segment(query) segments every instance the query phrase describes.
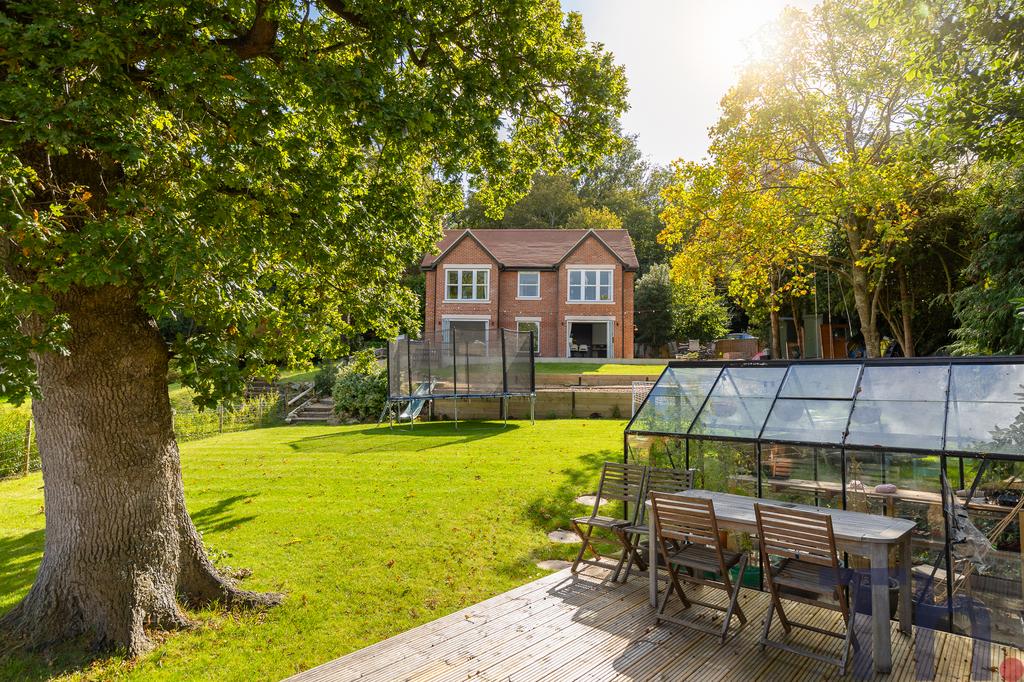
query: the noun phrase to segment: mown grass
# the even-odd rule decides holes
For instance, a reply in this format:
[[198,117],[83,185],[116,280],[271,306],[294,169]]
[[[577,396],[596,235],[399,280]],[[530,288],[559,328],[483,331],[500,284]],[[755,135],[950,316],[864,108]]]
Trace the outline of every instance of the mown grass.
[[[621,459],[621,421],[560,420],[525,423],[466,422],[417,424],[415,428],[335,427],[282,427],[228,434],[182,445],[185,491],[193,518],[221,564],[254,570],[245,587],[287,592],[285,604],[262,614],[229,614],[213,610],[193,614],[201,627],[167,637],[155,650],[131,665],[116,656],[89,660],[75,648],[44,654],[15,653],[0,659],[0,679],[36,679],[275,680],[342,655],[507,590],[544,574],[534,563],[543,558],[570,558],[575,546],[550,544],[545,535],[584,510],[573,498],[596,487],[601,461]],[[41,475],[0,482],[0,614],[15,604],[29,589],[42,554],[43,534]]]
[[666,364],[638,364],[604,363],[596,364],[566,361],[568,362],[535,363],[536,372],[540,374],[587,374],[610,375],[635,375],[658,376],[663,370]]

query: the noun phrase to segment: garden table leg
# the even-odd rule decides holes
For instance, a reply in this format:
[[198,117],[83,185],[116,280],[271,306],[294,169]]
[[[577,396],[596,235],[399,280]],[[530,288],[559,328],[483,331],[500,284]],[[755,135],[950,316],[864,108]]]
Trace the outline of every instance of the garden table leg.
[[900,543],[900,582],[899,605],[899,615],[900,631],[905,634],[912,634],[912,560],[911,535],[908,533],[904,541]]
[[872,649],[874,664],[874,668],[877,673],[889,673],[891,669],[891,649],[889,615],[889,587],[888,580],[889,566],[888,553],[889,545],[881,543],[873,543],[870,549],[870,565],[872,608]]

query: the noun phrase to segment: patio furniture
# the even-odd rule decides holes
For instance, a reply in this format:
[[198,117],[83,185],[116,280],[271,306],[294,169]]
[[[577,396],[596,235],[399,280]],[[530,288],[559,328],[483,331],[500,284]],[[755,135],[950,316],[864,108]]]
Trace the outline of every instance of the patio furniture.
[[[693,469],[682,469],[658,467],[648,467],[645,496],[650,492],[680,492],[693,488],[694,473]],[[649,535],[646,505],[639,505],[638,516],[635,523],[625,527],[623,531],[629,542],[627,551],[622,558],[627,559],[624,581],[628,580],[632,567],[636,563],[642,571],[647,569],[647,563],[639,551],[641,538]],[[617,570],[613,580],[618,578],[619,571]]]
[[[756,502],[754,506],[757,523],[757,535],[771,601],[759,643],[762,649],[768,646],[837,665],[841,675],[845,675],[851,646],[858,648],[853,621],[859,580],[854,572],[840,565],[831,516]],[[809,649],[769,638],[775,611],[787,636],[794,627],[843,640],[843,652],[839,658],[830,657]],[[784,610],[782,600],[798,602],[841,613],[846,632],[836,632],[792,619]],[[774,557],[782,559],[775,566],[770,560]]]
[[[657,546],[669,574],[669,579],[656,616],[657,622],[666,621],[716,635],[725,643],[734,614],[743,625],[748,620],[737,602],[748,559],[747,554],[726,550],[717,522],[714,503],[707,499],[694,499],[668,493],[650,492],[651,510]],[[666,612],[670,597],[675,592],[686,610],[695,605],[724,612],[723,623],[719,629],[693,620],[670,616]],[[727,607],[696,599],[686,594],[681,585],[680,581],[723,589],[729,597]],[[738,565],[738,573],[734,586],[728,571]],[[679,543],[679,549],[670,550],[669,543]],[[653,556],[650,563],[653,569],[656,565]],[[649,570],[653,577],[657,570]]]
[[[679,497],[713,500],[719,528],[756,534],[757,530],[754,503],[773,504],[791,509],[828,514],[832,519],[835,542],[838,548],[851,554],[869,558],[871,574],[872,631],[872,652],[876,672],[886,673],[891,670],[892,661],[889,620],[889,550],[898,548],[900,589],[898,614],[901,632],[909,635],[911,631],[911,532],[915,527],[915,521],[899,518],[775,501],[726,493],[695,489],[681,493]],[[652,605],[657,605],[657,582],[653,572],[649,572],[649,600]]]
[[[591,515],[572,519],[570,523],[571,529],[581,538],[582,544],[571,569],[574,574],[581,563],[598,566],[614,568],[617,574],[622,564],[621,557],[614,566],[604,562],[600,554],[591,542],[591,537],[595,529],[601,528],[611,532],[613,538],[623,547],[623,556],[628,553],[627,540],[622,529],[633,522],[643,504],[647,467],[643,465],[605,462]],[[631,511],[633,518],[616,518],[600,515],[600,507],[603,500],[624,502],[627,512]],[[583,558],[588,548],[594,557],[592,561]]]

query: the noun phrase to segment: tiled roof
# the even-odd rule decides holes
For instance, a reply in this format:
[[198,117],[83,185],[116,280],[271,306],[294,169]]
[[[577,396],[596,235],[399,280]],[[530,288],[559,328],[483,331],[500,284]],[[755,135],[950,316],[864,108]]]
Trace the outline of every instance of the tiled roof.
[[487,249],[502,266],[512,268],[536,267],[541,268],[555,267],[589,232],[603,241],[623,263],[627,270],[638,269],[638,261],[628,232],[624,230],[542,229],[460,229],[446,231],[444,237],[438,244],[440,255],[427,254],[420,263],[422,268],[431,269],[446,251],[469,232]]

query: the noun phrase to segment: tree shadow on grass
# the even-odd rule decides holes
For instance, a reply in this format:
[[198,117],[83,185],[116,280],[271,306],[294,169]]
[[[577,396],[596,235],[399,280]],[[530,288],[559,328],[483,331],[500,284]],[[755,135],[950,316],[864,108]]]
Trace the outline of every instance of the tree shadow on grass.
[[[611,449],[581,455],[569,466],[550,473],[559,480],[557,487],[530,500],[524,510],[527,521],[539,532],[544,533],[557,529],[568,529],[571,518],[588,515],[592,508],[576,502],[577,496],[596,493],[602,466],[605,461],[621,461],[621,454]],[[518,576],[536,570],[535,562],[545,559],[559,559],[572,560],[579,548],[579,544],[565,544],[550,543],[520,555],[507,557],[506,561],[495,566],[495,570],[505,575]],[[619,516],[622,512],[621,503],[614,502],[601,506],[601,514],[609,516]],[[598,538],[594,541],[602,553],[614,550],[618,545]]]
[[244,494],[225,498],[205,508],[194,511],[190,515],[197,529],[202,533],[212,532],[216,533],[232,529],[244,523],[254,520],[256,516],[250,515],[246,516],[236,515],[231,509],[240,503],[244,503],[254,498],[255,494]]
[[19,536],[0,538],[0,594],[8,595],[22,593],[30,587],[38,570],[39,560],[44,544],[44,530],[40,529]]
[[[0,629],[0,679],[23,680],[47,680],[59,675],[76,672],[105,657],[101,654],[88,653],[88,643],[84,640],[69,643],[45,652],[27,651],[13,634]],[[40,529],[17,536],[0,538],[0,594],[9,595],[26,593],[34,580],[39,568],[39,562],[44,546],[45,531]],[[0,612],[0,619],[6,614],[6,609]]]
[[[55,646],[44,651],[25,650],[19,641],[7,641],[8,634],[0,632],[0,679],[45,680],[58,676],[80,672],[97,663],[122,660],[118,653],[92,651],[88,639],[84,637]],[[17,537],[0,539],[0,594],[22,593],[29,588],[38,570],[38,555],[42,552],[44,541],[44,530],[37,530]],[[236,514],[234,507],[256,496],[249,494],[224,498],[213,504],[193,512],[191,516],[198,530],[203,533],[225,531],[252,520],[256,516]]]
[[[518,424],[511,422],[506,425],[501,422],[485,421],[463,421],[456,427],[453,422],[428,422],[417,424],[411,427],[407,424],[396,425],[392,428],[387,426],[381,426],[355,431],[343,431],[306,437],[291,442],[287,445],[294,450],[322,447],[333,441],[347,440],[346,449],[352,449],[351,439],[360,438],[375,444],[359,451],[364,452],[393,449],[396,443],[402,443],[405,449],[419,451],[464,444],[496,436],[512,433],[520,428]],[[414,444],[414,439],[437,439],[442,441],[435,443],[424,442]]]

